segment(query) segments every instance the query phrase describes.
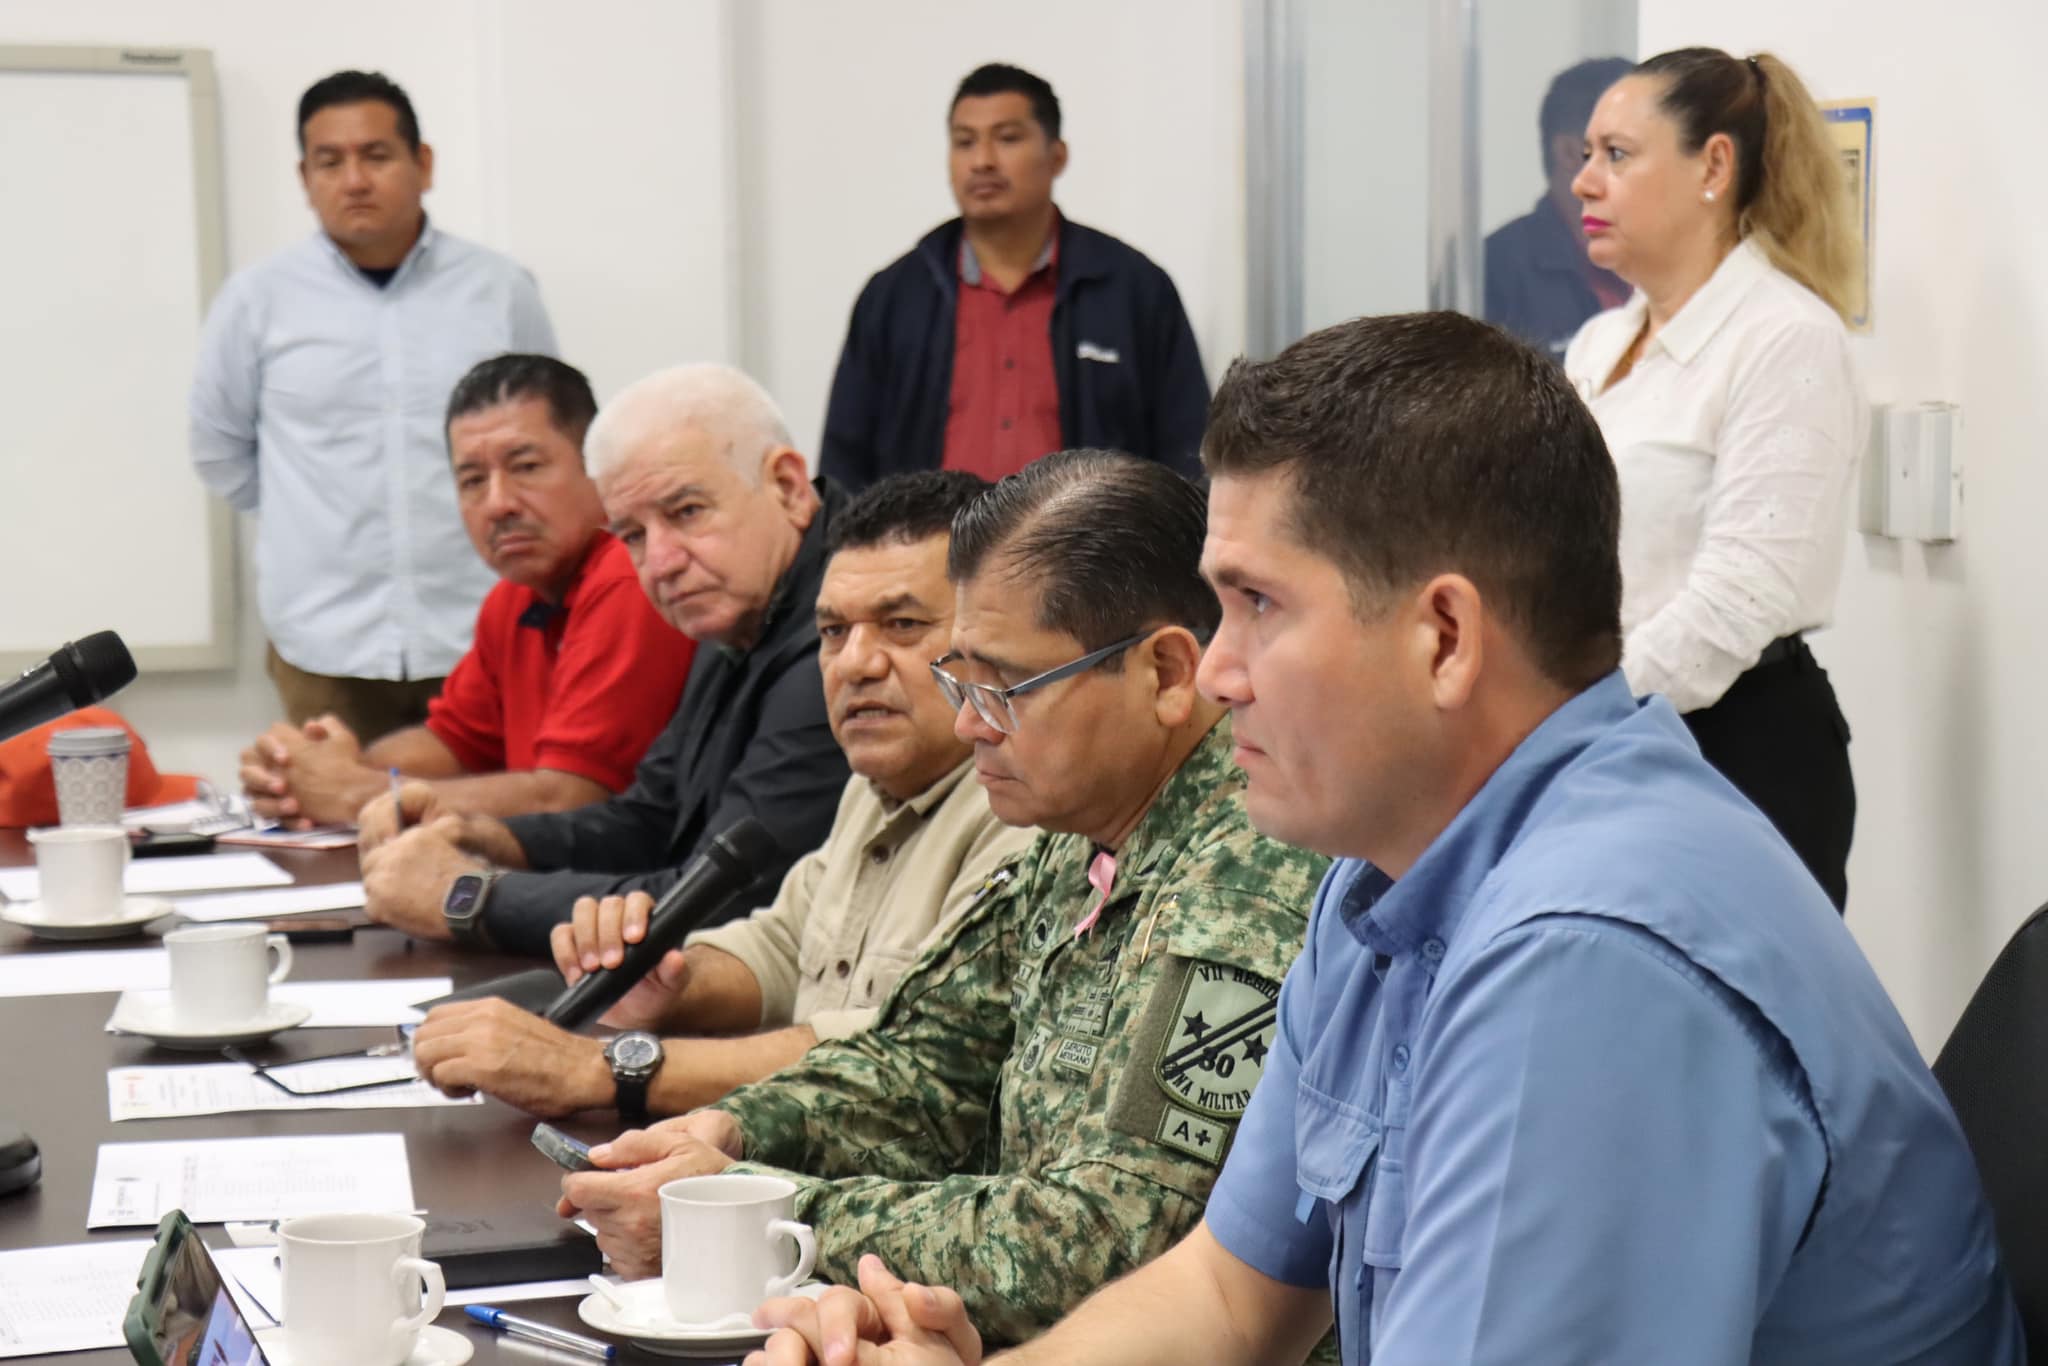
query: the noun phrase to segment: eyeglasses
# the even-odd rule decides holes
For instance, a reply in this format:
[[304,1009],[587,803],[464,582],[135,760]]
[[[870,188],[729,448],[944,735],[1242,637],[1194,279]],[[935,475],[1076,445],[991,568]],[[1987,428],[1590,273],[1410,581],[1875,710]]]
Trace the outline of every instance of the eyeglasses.
[[963,705],[971,702],[977,714],[991,728],[1005,735],[1016,734],[1018,722],[1012,699],[1055,682],[1084,673],[1148,638],[1151,632],[1146,630],[1006,688],[965,681],[947,672],[943,666],[962,657],[958,651],[953,651],[930,663],[930,669],[942,695],[956,712]]
[[[417,1025],[397,1025],[398,1038],[395,1042],[266,1065],[248,1056],[238,1047],[230,1045],[222,1049],[223,1056],[249,1067],[258,1079],[293,1097],[308,1098],[412,1084],[421,1079],[411,1066],[410,1053],[413,1033]],[[372,1060],[384,1058],[404,1058],[404,1072],[328,1086],[308,1088],[296,1086],[276,1073],[311,1064],[344,1060]]]

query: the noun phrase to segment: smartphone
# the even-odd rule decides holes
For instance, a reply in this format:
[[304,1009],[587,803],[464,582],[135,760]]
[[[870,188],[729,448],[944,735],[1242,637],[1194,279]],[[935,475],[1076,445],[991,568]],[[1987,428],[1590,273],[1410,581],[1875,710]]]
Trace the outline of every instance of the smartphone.
[[138,858],[161,856],[205,854],[213,852],[216,846],[215,836],[187,831],[181,832],[144,829],[130,832],[131,854]]
[[352,940],[354,925],[346,916],[291,916],[266,921],[266,932],[283,935],[289,942],[346,942]]
[[251,1328],[227,1290],[212,1257],[182,1210],[173,1210],[162,1219],[124,1321],[124,1335],[135,1361],[147,1366],[270,1366]]
[[544,1122],[536,1125],[531,1136],[531,1141],[536,1148],[563,1169],[574,1172],[595,1170],[595,1165],[589,1157],[589,1145],[570,1136]]

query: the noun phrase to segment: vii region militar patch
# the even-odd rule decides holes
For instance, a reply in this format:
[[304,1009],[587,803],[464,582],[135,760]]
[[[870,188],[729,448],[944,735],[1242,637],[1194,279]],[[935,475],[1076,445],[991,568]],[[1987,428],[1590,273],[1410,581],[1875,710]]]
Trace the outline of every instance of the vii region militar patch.
[[1212,1164],[1221,1165],[1276,1035],[1279,983],[1229,964],[1177,957],[1146,1000],[1131,1047],[1132,1062],[1149,1061],[1125,1071],[1112,1098],[1108,1119],[1111,1130],[1157,1143]]
[[1275,1038],[1279,984],[1239,968],[1203,961],[1193,963],[1183,982],[1171,1029],[1155,1065],[1155,1077],[1180,1103],[1204,1116],[1233,1119],[1243,1114]]

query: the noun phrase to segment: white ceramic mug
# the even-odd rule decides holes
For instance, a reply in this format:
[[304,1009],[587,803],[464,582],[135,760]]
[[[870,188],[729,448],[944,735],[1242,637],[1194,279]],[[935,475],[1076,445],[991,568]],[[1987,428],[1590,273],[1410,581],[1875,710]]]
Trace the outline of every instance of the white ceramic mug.
[[[777,1177],[747,1174],[714,1174],[671,1181],[659,1187],[662,1227],[662,1263],[665,1298],[670,1312],[680,1323],[709,1324],[734,1316],[749,1316],[763,1300],[787,1294],[810,1276],[816,1259],[812,1229],[794,1220],[795,1184]],[[795,1266],[792,1270],[785,1240],[795,1243]]]
[[[267,934],[259,924],[228,924],[189,925],[163,935],[169,956],[172,1015],[178,1025],[196,1028],[247,1023],[260,1018],[267,1005],[270,986],[285,979],[292,967],[292,950],[283,935]],[[278,955],[275,968],[267,964],[271,949]]]
[[357,1213],[303,1216],[282,1221],[277,1232],[282,1266],[284,1330],[292,1366],[398,1366],[413,1352],[420,1330],[442,1311],[446,1287],[440,1266],[419,1256],[425,1223],[413,1215]]
[[28,838],[35,849],[38,872],[38,896],[41,909],[49,919],[71,923],[87,923],[113,920],[122,909],[124,880],[131,848],[125,829],[117,826],[66,826],[29,831]]

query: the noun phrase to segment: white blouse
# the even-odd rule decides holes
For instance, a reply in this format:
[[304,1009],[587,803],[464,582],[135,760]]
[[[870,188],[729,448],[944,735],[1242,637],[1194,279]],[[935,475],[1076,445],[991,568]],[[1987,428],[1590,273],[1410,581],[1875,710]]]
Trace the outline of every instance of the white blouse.
[[1621,497],[1620,548],[1625,675],[1636,694],[1663,693],[1682,713],[1714,704],[1777,637],[1828,624],[1839,582],[1856,463],[1866,443],[1869,416],[1839,318],[1819,297],[1773,267],[1755,242],[1744,240],[1651,341],[1629,374],[1604,392],[1599,389],[1643,327],[1648,303],[1643,293],[1587,322],[1567,349],[1565,371],[1596,417],[1617,467]]

